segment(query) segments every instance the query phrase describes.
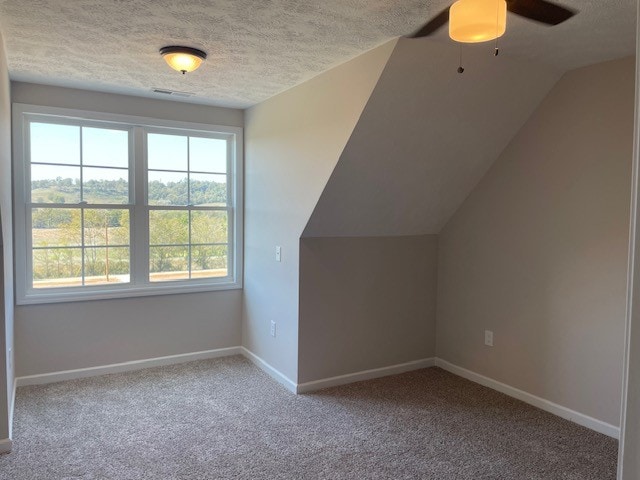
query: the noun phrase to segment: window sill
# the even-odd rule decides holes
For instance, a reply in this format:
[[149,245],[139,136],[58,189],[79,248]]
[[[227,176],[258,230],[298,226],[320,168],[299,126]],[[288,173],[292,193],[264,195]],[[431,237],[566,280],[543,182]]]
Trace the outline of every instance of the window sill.
[[55,290],[38,291],[20,296],[16,300],[16,305],[30,305],[75,302],[98,300],[130,298],[193,293],[238,290],[242,289],[242,283],[229,281],[217,283],[192,283],[187,285],[175,283],[160,284],[151,286],[129,286],[121,288],[95,289],[88,291],[71,291]]

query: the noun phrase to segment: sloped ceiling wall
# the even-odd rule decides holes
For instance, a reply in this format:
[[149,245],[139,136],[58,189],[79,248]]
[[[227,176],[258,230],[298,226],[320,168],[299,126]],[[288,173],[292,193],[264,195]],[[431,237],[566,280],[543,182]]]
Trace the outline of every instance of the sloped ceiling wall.
[[303,232],[303,237],[336,236],[379,236],[437,234],[559,78],[559,74],[532,63],[519,61],[507,51],[495,59],[492,54],[492,46],[482,45],[463,48],[465,74],[457,74],[460,51],[457,46],[422,40],[400,39]]

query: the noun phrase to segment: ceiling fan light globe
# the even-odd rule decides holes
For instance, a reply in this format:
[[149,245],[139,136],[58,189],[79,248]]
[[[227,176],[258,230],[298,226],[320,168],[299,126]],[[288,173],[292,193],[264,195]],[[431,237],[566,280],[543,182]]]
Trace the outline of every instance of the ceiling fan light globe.
[[506,30],[507,5],[505,0],[457,0],[450,8],[449,37],[455,41],[465,43],[477,43],[489,41],[497,38],[503,35]]

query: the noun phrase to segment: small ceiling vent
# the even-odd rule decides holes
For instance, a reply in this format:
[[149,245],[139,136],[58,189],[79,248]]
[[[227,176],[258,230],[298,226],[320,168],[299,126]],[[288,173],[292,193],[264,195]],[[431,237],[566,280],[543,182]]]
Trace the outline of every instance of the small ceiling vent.
[[165,89],[157,88],[151,88],[152,92],[160,94],[186,98],[187,97],[191,97],[195,95],[195,94],[187,92],[173,91]]

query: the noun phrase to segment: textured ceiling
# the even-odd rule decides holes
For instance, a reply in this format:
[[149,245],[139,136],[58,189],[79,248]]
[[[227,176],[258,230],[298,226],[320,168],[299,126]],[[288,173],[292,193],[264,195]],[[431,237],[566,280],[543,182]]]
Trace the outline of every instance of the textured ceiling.
[[[285,90],[392,38],[412,32],[430,16],[444,8],[448,2],[439,0],[197,0],[0,0],[0,26],[5,37],[11,79],[131,94],[153,96],[151,87],[194,93],[188,101],[237,107],[247,107]],[[553,28],[543,27],[510,15],[506,35],[501,42],[504,50],[542,62],[560,71],[634,53],[635,0],[562,0],[563,4],[580,10],[580,14],[564,24]],[[157,49],[172,43],[202,48],[209,53],[209,60],[196,72],[183,76],[169,69],[160,58]],[[437,38],[449,42],[444,28]]]

